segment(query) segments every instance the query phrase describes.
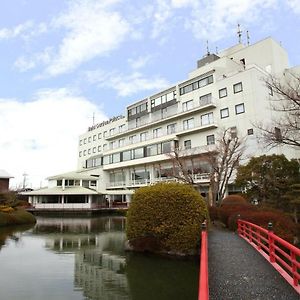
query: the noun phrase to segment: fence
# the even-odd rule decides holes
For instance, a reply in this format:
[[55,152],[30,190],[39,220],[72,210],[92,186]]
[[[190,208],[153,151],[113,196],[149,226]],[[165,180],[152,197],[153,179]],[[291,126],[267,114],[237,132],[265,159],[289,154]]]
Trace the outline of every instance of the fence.
[[296,247],[274,234],[272,230],[272,223],[269,223],[268,230],[263,228],[259,226],[243,220],[238,220],[238,234],[243,238],[266,258],[271,264],[287,281],[300,295],[300,287],[299,283],[300,279],[300,249]]

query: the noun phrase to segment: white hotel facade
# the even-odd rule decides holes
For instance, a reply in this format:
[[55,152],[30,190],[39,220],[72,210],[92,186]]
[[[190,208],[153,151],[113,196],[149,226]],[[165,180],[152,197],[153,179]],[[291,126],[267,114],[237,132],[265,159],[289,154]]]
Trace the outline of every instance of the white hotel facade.
[[162,181],[172,180],[173,164],[168,155],[175,148],[181,149],[181,154],[187,157],[187,164],[194,177],[196,183],[201,186],[201,192],[206,197],[209,190],[209,166],[205,161],[201,161],[200,155],[214,148],[218,134],[228,128],[240,137],[246,137],[247,154],[254,156],[273,153],[284,154],[291,159],[299,157],[297,150],[287,146],[274,148],[269,153],[257,140],[258,129],[253,125],[262,121],[271,121],[274,113],[270,108],[270,98],[275,96],[262,80],[270,74],[281,77],[284,72],[299,72],[299,68],[289,68],[287,52],[272,38],[267,38],[252,45],[238,44],[217,54],[209,54],[197,62],[197,68],[189,74],[186,80],[173,85],[166,89],[128,106],[124,116],[119,116],[92,126],[79,137],[78,156],[78,163],[76,171],[49,177],[49,187],[28,193],[31,202],[36,208],[83,209],[88,209],[115,204],[128,204],[136,188]]

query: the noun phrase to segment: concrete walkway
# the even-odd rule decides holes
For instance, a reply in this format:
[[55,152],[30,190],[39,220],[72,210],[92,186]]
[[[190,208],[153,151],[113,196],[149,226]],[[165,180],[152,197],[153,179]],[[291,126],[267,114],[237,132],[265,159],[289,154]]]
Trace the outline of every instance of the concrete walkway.
[[215,225],[209,232],[208,237],[209,269],[209,278],[210,300],[227,300],[231,299],[238,300],[266,300],[271,299],[282,300],[300,300],[300,296],[297,293],[273,267],[252,247],[235,233]]

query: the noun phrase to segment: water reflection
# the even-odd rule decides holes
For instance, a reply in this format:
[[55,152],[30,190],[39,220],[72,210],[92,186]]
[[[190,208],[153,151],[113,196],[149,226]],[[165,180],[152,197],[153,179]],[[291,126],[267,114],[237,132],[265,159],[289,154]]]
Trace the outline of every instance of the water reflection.
[[[197,261],[179,261],[144,255],[124,252],[125,232],[125,217],[71,218],[45,218],[39,217],[36,224],[32,229],[24,227],[20,229],[0,229],[0,243],[7,245],[3,248],[9,248],[3,254],[0,247],[0,263],[7,277],[7,282],[17,279],[10,264],[2,265],[9,259],[15,260],[11,253],[27,253],[26,260],[27,264],[20,272],[20,283],[25,276],[27,278],[23,280],[24,287],[18,285],[19,290],[5,293],[5,280],[0,283],[0,299],[7,299],[62,299],[90,299],[94,300],[119,299],[147,300],[154,299],[160,300],[177,299],[196,299],[197,295],[198,265]],[[10,240],[15,239],[23,239],[22,247],[18,250]],[[40,290],[34,290],[29,284],[33,281]],[[41,266],[34,269],[37,261]],[[22,262],[17,266],[21,268]]]

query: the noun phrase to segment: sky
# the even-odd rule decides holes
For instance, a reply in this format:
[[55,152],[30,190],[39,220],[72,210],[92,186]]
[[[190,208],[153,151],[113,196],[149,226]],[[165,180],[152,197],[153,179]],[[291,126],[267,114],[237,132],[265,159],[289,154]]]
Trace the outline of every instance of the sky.
[[207,42],[210,52],[220,51],[237,43],[237,24],[240,24],[243,35],[243,43],[247,43],[245,31],[249,30],[250,44],[270,36],[282,44],[289,54],[291,66],[300,65],[300,0],[156,0],[150,1],[102,0],[1,0],[0,16],[0,169],[4,169],[15,177],[11,182],[11,188],[21,188],[25,179],[25,186],[34,188],[44,186],[48,176],[75,170],[77,166],[78,136],[86,131],[93,122],[93,114],[97,123],[107,118],[125,113],[126,106],[187,78],[188,73],[196,68],[196,62],[206,54]]

